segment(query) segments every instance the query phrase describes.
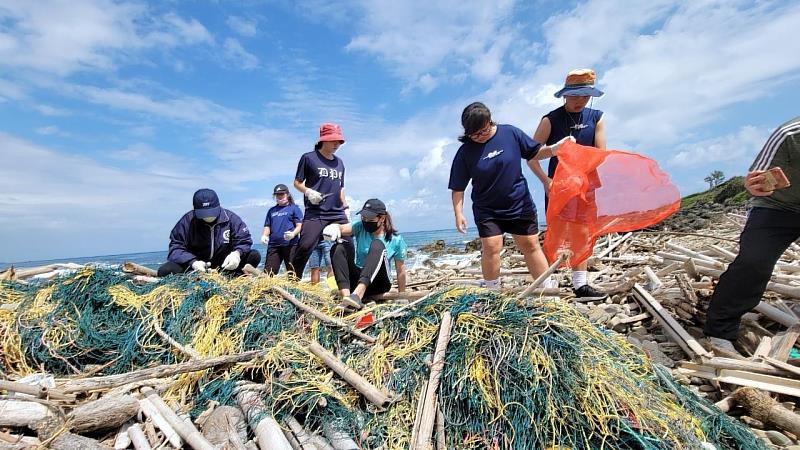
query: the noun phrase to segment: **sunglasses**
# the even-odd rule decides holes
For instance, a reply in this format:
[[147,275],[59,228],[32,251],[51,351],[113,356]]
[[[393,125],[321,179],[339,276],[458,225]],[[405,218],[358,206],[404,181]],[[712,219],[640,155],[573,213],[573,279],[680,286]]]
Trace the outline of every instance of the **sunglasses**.
[[467,136],[471,139],[481,138],[491,133],[492,128],[495,124],[496,123],[490,121],[489,123],[480,130]]

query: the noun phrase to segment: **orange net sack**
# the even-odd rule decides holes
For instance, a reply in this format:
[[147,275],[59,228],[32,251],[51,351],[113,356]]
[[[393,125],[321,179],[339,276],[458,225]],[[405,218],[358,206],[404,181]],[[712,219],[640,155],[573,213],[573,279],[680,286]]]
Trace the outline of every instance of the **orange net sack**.
[[667,174],[660,169],[654,160],[635,153],[615,150],[603,150],[566,141],[558,151],[559,162],[553,178],[546,215],[547,229],[543,247],[548,260],[555,261],[559,253],[565,250],[572,253],[565,264],[574,266],[590,258],[597,237],[613,232],[625,232],[644,228],[659,222],[677,211],[680,205],[680,193]]

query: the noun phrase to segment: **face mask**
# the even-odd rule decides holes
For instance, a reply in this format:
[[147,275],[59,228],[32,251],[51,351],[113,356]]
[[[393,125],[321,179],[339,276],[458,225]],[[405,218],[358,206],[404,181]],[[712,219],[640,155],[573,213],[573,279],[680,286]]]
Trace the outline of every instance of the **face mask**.
[[218,218],[214,217],[207,217],[202,219],[204,222],[209,223],[209,224],[214,222]]
[[366,232],[372,233],[378,230],[379,226],[379,222],[362,222],[362,223]]
[[277,200],[277,204],[280,206],[285,206],[289,204],[289,201],[287,197],[282,197],[284,198],[278,198]]

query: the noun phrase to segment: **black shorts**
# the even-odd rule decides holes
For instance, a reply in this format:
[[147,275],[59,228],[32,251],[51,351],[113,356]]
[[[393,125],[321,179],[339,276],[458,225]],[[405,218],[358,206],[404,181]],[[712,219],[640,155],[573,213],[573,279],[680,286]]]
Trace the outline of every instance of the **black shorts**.
[[513,219],[488,219],[477,223],[478,233],[481,238],[496,236],[506,233],[513,235],[535,235],[539,233],[537,216],[535,215],[532,217]]

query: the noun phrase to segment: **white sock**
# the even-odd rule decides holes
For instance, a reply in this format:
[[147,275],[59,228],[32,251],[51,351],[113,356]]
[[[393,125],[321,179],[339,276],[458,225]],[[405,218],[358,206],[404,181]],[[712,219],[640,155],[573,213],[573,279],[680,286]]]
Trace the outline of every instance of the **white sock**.
[[588,284],[588,275],[587,271],[573,271],[572,274],[573,288],[576,289]]
[[547,289],[557,288],[559,287],[559,283],[558,282],[553,275],[552,275],[543,281],[541,287]]
[[496,290],[500,288],[500,282],[499,278],[494,280],[484,280],[484,284],[485,288],[489,289]]

